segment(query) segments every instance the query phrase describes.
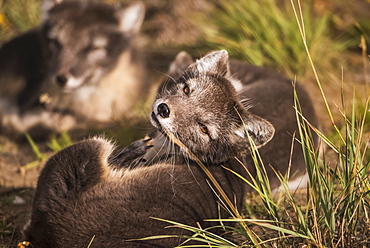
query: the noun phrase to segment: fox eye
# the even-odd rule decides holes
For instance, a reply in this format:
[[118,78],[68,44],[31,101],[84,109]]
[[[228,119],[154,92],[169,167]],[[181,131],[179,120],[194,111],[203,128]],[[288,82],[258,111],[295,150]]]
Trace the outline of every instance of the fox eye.
[[187,85],[183,88],[183,92],[187,95],[189,95],[190,91],[190,89]]
[[202,123],[198,123],[200,127],[200,129],[203,133],[208,134],[210,134],[208,132],[208,128],[203,124]]

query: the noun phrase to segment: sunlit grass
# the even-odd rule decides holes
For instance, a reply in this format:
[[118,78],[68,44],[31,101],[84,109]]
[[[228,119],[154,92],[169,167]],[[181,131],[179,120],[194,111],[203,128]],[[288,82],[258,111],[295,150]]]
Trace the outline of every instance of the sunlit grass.
[[[294,13],[291,8],[289,1],[280,1],[279,6],[275,0],[264,0],[260,1],[248,0],[225,1],[215,0],[218,7],[214,10],[211,17],[207,17],[200,23],[203,30],[208,44],[215,49],[226,49],[232,57],[248,61],[253,64],[262,66],[273,67],[286,74],[291,77],[304,75],[309,66],[305,49],[301,39]],[[317,15],[313,9],[312,1],[304,1],[302,4],[303,11],[302,22],[305,26],[305,38],[315,63],[320,68],[328,68],[332,60],[339,57],[341,51],[345,50],[353,42],[350,40],[338,39],[338,37],[331,39],[331,15],[324,13]]]

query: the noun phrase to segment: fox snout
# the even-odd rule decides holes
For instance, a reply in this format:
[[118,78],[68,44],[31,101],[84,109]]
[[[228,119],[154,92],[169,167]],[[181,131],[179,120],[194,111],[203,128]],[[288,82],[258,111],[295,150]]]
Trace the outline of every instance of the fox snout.
[[70,90],[75,89],[79,87],[83,84],[84,80],[82,77],[76,77],[69,73],[56,73],[51,80],[62,89],[65,90]]
[[153,105],[153,111],[150,117],[150,119],[153,125],[159,129],[165,128],[166,129],[172,129],[174,124],[172,120],[174,116],[172,112],[172,115],[170,119],[171,111],[169,105],[161,100],[157,100]]
[[65,75],[61,74],[62,75],[57,75],[55,79],[57,84],[63,87],[64,86],[65,86],[68,81],[68,79]]

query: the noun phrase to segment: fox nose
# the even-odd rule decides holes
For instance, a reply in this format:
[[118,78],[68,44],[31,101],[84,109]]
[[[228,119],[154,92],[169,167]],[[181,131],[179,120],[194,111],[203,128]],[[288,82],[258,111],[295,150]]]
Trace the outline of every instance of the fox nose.
[[167,104],[163,103],[162,103],[158,105],[157,110],[159,115],[163,118],[168,118],[170,114],[170,110]]
[[63,86],[65,86],[68,80],[68,78],[64,75],[57,75],[56,77],[56,81],[58,85]]

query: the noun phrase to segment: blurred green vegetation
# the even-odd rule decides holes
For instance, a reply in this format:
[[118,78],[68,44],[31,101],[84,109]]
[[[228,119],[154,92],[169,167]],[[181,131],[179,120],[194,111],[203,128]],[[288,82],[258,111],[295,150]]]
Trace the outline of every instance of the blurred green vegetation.
[[0,0],[0,42],[7,40],[12,37],[16,35],[26,31],[38,25],[40,22],[41,17],[40,16],[41,0]]
[[[291,77],[304,75],[309,67],[305,49],[303,45],[301,36],[290,1],[285,1],[278,5],[277,1],[269,0],[253,1],[255,0],[241,0],[229,1],[215,0],[217,7],[212,11],[211,16],[204,20],[202,27],[204,30],[206,41],[215,49],[225,49],[230,53],[232,57],[248,61],[253,64],[275,68]],[[351,37],[343,38],[333,37],[332,28],[332,15],[325,13],[315,13],[312,1],[302,1],[302,7],[303,19],[305,30],[305,38],[315,63],[318,68],[328,68],[328,66],[334,58],[338,58],[341,52],[354,45],[355,40]]]

